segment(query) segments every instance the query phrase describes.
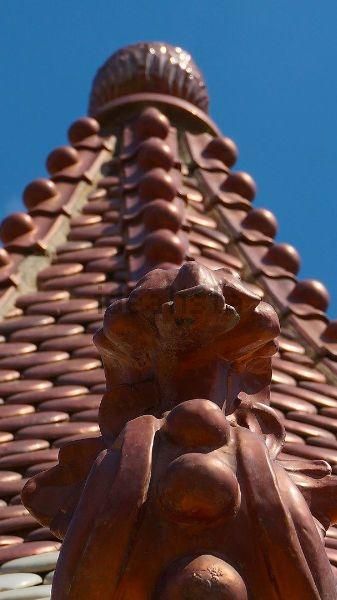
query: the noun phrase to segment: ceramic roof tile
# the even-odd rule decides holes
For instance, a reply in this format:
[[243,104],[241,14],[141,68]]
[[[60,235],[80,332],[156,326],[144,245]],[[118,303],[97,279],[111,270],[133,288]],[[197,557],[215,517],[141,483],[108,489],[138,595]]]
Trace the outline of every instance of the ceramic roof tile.
[[[277,230],[277,220],[267,209],[254,209],[251,204],[256,191],[254,182],[248,175],[230,171],[236,156],[235,143],[208,131],[200,136],[192,131],[181,137],[165,116],[163,128],[170,132],[167,143],[139,141],[129,126],[119,133],[115,152],[114,135],[101,135],[99,125],[80,120],[70,131],[71,146],[55,150],[47,157],[51,179],[36,180],[27,186],[23,197],[30,213],[11,216],[3,225],[0,232],[6,249],[0,257],[0,308],[4,306],[0,329],[0,416],[0,469],[16,473],[20,477],[0,481],[0,493],[8,504],[0,509],[1,536],[0,561],[58,548],[50,534],[30,517],[20,503],[19,491],[27,477],[55,463],[60,448],[70,441],[99,435],[98,408],[105,389],[105,377],[97,351],[92,341],[92,333],[100,326],[105,308],[112,299],[125,296],[143,273],[150,268],[176,266],[186,259],[195,259],[212,268],[228,267],[240,272],[247,285],[274,305],[281,316],[280,354],[274,359],[271,405],[284,420],[286,431],[285,455],[323,459],[337,466],[337,393],[333,383],[336,379],[334,356],[335,329],[326,316],[327,294],[320,284],[297,281],[299,258],[293,247],[273,241]],[[44,256],[35,271],[30,286],[21,291],[20,267],[30,255]],[[337,565],[335,546],[330,546],[331,561]],[[12,552],[9,536],[18,538]]]

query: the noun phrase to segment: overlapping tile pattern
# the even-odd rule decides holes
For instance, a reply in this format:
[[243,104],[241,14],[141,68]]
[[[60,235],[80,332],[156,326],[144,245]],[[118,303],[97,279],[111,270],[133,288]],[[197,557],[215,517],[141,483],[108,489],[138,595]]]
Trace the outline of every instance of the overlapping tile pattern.
[[[105,306],[114,298],[125,296],[143,274],[156,267],[166,268],[179,265],[185,260],[197,260],[212,269],[224,267],[236,270],[254,291],[267,298],[279,312],[282,325],[279,353],[274,360],[271,406],[282,416],[287,434],[283,455],[326,460],[337,474],[337,392],[333,385],[337,372],[337,327],[325,314],[328,298],[325,288],[317,282],[298,282],[299,256],[291,245],[274,243],[277,227],[276,219],[269,210],[251,208],[256,186],[248,174],[231,172],[238,152],[233,142],[210,133],[180,132],[173,121],[153,106],[131,116],[124,126],[100,136],[98,123],[90,118],[79,119],[69,130],[70,145],[57,149],[48,156],[47,166],[52,178],[38,180],[27,186],[23,197],[29,212],[8,217],[1,226],[0,233],[4,246],[0,259],[0,303],[5,317],[0,322],[0,495],[0,599],[7,580],[1,578],[10,573],[34,573],[36,578],[17,578],[17,585],[37,585],[47,597],[53,570],[60,544],[49,531],[37,524],[21,504],[20,492],[27,478],[55,464],[59,448],[70,440],[99,435],[97,416],[105,379],[98,354],[92,342],[92,336],[101,323]],[[337,566],[337,530],[331,527],[326,538],[327,550],[332,563]],[[26,276],[30,267],[34,275]]]

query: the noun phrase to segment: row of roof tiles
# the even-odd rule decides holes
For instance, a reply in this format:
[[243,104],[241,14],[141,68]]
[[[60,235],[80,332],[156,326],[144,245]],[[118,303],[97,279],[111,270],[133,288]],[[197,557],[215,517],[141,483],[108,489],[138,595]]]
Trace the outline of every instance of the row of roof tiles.
[[[21,557],[57,549],[59,544],[48,530],[40,527],[21,505],[20,491],[28,477],[55,464],[59,448],[73,439],[99,435],[98,408],[106,382],[97,352],[92,343],[92,334],[100,325],[105,305],[111,298],[124,296],[130,288],[131,258],[145,247],[134,243],[129,225],[137,222],[139,208],[121,203],[124,177],[132,178],[132,161],[137,169],[152,166],[151,160],[164,160],[170,153],[156,142],[150,147],[134,141],[129,131],[126,149],[117,160],[110,154],[109,173],[97,180],[83,205],[81,213],[69,218],[70,232],[65,243],[58,244],[52,264],[37,273],[37,291],[19,295],[15,307],[0,324],[0,403],[0,494],[6,503],[0,506],[0,564]],[[337,458],[337,394],[324,373],[316,368],[317,355],[310,357],[306,347],[293,338],[298,322],[314,323],[318,311],[323,312],[323,292],[310,296],[318,285],[301,283],[303,295],[296,296],[295,275],[277,278],[263,272],[266,262],[260,259],[260,271],[251,267],[252,250],[259,248],[268,253],[275,247],[272,242],[274,217],[253,210],[235,190],[211,198],[198,181],[205,173],[218,173],[211,169],[200,172],[184,163],[179,166],[180,157],[173,152],[174,159],[157,168],[178,173],[179,179],[177,210],[167,217],[169,202],[158,207],[170,232],[182,232],[188,239],[187,258],[195,258],[212,268],[227,266],[238,270],[261,295],[267,290],[266,281],[289,282],[293,288],[285,288],[284,299],[287,294],[295,294],[294,305],[297,311],[302,303],[310,310],[299,315],[292,309],[281,311],[283,327],[279,353],[274,362],[271,404],[283,419],[288,434],[283,454],[326,459],[336,472]],[[164,119],[154,111],[135,126],[142,141],[152,137],[166,140],[169,134],[171,154],[174,147],[174,135]],[[143,194],[153,196],[152,185],[172,195],[173,180],[157,170],[149,188],[149,176],[143,185]],[[337,565],[336,534],[333,528],[328,532],[327,545],[330,559]],[[154,232],[157,221],[151,227],[151,216],[145,216],[147,230]],[[128,186],[127,195],[138,185],[136,177]],[[78,182],[54,184],[77,186]],[[327,328],[326,316],[319,321]],[[31,253],[34,246],[27,246],[25,252]],[[233,221],[239,223],[234,235]],[[223,142],[215,142],[224,152]],[[235,215],[245,205],[244,214]],[[151,120],[157,128],[154,136]],[[219,219],[226,229],[219,228]]]

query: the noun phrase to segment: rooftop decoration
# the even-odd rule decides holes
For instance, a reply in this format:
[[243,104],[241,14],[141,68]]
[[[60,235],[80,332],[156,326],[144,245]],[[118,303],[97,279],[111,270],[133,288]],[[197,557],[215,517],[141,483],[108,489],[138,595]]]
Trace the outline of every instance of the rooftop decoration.
[[279,332],[277,315],[272,308],[244,286],[236,275],[226,269],[211,271],[195,262],[187,262],[179,269],[151,270],[136,286],[127,299],[117,300],[106,311],[102,328],[95,336],[95,342],[101,354],[107,379],[107,390],[100,405],[99,421],[102,437],[70,444],[60,451],[59,465],[34,477],[23,489],[23,501],[38,521],[64,540],[53,584],[53,598],[59,600],[107,598],[230,598],[289,599],[334,598],[336,586],[311,509],[321,527],[326,528],[337,521],[337,480],[323,461],[315,464],[278,460],[285,434],[281,421],[268,405],[271,376],[271,357],[276,351],[275,338]]
[[337,538],[336,515],[337,435],[337,324],[328,317],[329,292],[321,282],[300,277],[301,259],[296,249],[279,238],[277,218],[267,208],[253,207],[258,188],[249,174],[235,170],[238,146],[220,131],[206,112],[208,101],[203,79],[187,52],[163,44],[142,43],[117,52],[100,71],[93,85],[91,115],[77,119],[68,129],[68,142],[50,152],[45,163],[49,175],[42,173],[23,190],[24,211],[7,216],[0,226],[0,383],[0,600],[7,594],[55,599],[166,598],[330,599],[336,597]]

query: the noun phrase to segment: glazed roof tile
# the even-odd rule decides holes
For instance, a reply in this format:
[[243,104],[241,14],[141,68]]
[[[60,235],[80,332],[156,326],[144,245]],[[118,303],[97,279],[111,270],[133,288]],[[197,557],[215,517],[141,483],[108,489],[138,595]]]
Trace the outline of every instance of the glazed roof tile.
[[[227,267],[237,270],[251,288],[274,305],[280,316],[282,328],[278,355],[273,360],[271,405],[283,419],[287,434],[283,455],[325,459],[336,471],[337,461],[337,348],[336,325],[325,315],[329,296],[321,283],[297,280],[299,257],[291,246],[273,241],[277,230],[276,218],[268,211],[251,207],[256,185],[249,176],[231,171],[237,154],[235,143],[210,131],[196,133],[193,129],[177,134],[176,123],[154,109],[147,119],[134,109],[125,127],[102,127],[92,118],[79,119],[70,129],[71,145],[54,150],[46,161],[52,179],[39,179],[25,187],[24,199],[28,212],[8,217],[0,227],[0,235],[5,247],[0,257],[0,400],[0,495],[7,504],[0,508],[0,562],[58,549],[59,545],[48,530],[40,527],[21,505],[19,494],[26,478],[55,464],[59,448],[71,440],[99,435],[98,408],[106,384],[97,351],[92,342],[92,333],[100,326],[105,308],[113,299],[125,296],[145,272],[154,267],[176,266],[184,260],[197,260],[212,269]],[[330,560],[337,566],[337,532],[332,528],[328,533],[327,544]],[[5,470],[15,474],[2,477]],[[24,275],[29,270],[29,284]]]

